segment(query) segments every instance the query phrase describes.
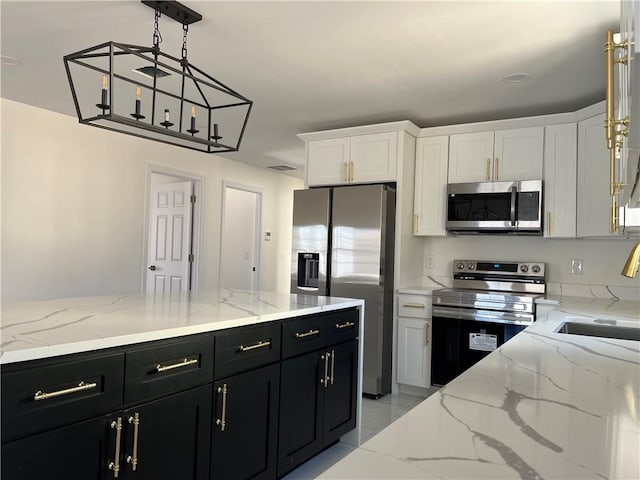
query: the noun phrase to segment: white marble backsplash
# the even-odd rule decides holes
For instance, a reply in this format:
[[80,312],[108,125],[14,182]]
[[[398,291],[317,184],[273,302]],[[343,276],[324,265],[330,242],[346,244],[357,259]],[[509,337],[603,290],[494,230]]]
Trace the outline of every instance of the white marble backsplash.
[[[546,294],[550,296],[571,297],[599,298],[632,301],[640,301],[640,288],[630,286],[596,285],[568,283],[547,282],[547,289]],[[448,288],[452,287],[452,280],[451,276],[437,275],[424,275],[422,281],[422,285],[431,288],[435,287]]]

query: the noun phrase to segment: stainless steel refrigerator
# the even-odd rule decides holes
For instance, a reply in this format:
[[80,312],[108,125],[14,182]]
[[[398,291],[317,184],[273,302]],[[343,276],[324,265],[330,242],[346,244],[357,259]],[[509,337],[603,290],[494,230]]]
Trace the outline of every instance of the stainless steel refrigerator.
[[358,298],[365,300],[364,328],[363,393],[377,397],[391,391],[393,286],[395,227],[395,189],[387,185],[359,185],[294,191],[291,288],[292,293]]

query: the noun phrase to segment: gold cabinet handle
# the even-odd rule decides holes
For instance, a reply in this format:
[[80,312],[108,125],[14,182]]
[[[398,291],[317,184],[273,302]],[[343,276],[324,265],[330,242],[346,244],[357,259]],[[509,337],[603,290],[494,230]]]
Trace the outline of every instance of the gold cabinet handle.
[[335,364],[335,352],[333,349],[331,352],[331,371],[330,382],[332,386],[334,384]]
[[549,210],[547,213],[547,236],[550,236],[551,234],[551,213]]
[[295,335],[296,338],[306,338],[306,337],[318,335],[320,332],[320,331],[316,329],[317,330],[309,330],[309,331],[304,333],[300,333],[296,332]]
[[349,163],[350,174],[349,172],[349,181],[352,182],[354,181],[354,163],[355,162],[351,161]]
[[348,175],[347,171],[348,167],[347,162],[343,162],[343,181],[346,182],[348,181]]
[[415,308],[424,309],[425,307],[425,305],[423,304],[411,303],[406,303],[402,305],[404,306],[402,307],[409,308]]
[[425,346],[428,346],[429,344],[429,323],[426,323],[425,334]]
[[97,387],[97,383],[86,383],[82,381],[77,384],[79,385],[73,387],[48,393],[41,390],[39,390],[34,394],[33,399],[35,401],[39,401],[57,397],[74,393],[88,390],[93,389]]
[[355,322],[348,321],[342,324],[336,324],[335,327],[337,329],[342,329],[351,327],[355,326]]
[[323,384],[325,389],[326,388],[327,388],[328,381],[329,357],[330,354],[328,352],[322,355],[321,356],[321,360],[324,360],[324,375],[322,379],[321,380],[321,384]]
[[499,179],[499,158],[496,157],[495,159],[494,166],[494,175],[495,181],[498,181]]
[[132,455],[127,456],[126,461],[131,464],[132,468],[132,472],[137,470],[138,458],[137,454],[138,450],[138,446],[139,430],[140,420],[139,413],[135,411],[134,415],[128,418],[128,423],[134,425],[134,429],[133,450]]
[[109,470],[113,470],[114,478],[119,478],[120,462],[120,449],[122,426],[122,417],[117,417],[117,421],[111,421],[110,428],[116,430],[116,435],[115,456],[114,461],[110,462],[108,465]]
[[228,392],[227,388],[227,384],[223,384],[223,386],[217,389],[218,394],[222,394],[222,407],[221,418],[216,419],[216,425],[220,426],[220,431],[224,432],[226,427],[226,414],[227,392]]
[[491,161],[488,157],[487,159],[486,166],[486,180],[489,181],[491,180],[490,167],[491,169]]
[[157,364],[155,368],[156,368],[156,373],[160,373],[163,372],[196,364],[199,362],[197,358],[192,359],[184,358],[182,361],[174,364],[165,365]]
[[267,347],[271,345],[271,340],[266,340],[268,341],[259,341],[258,343],[251,345],[248,346],[240,345],[238,350],[241,352],[245,352],[261,348]]
[[420,215],[416,214],[414,216],[414,234],[416,234],[418,233],[418,229],[419,221],[418,223],[419,217],[419,216]]

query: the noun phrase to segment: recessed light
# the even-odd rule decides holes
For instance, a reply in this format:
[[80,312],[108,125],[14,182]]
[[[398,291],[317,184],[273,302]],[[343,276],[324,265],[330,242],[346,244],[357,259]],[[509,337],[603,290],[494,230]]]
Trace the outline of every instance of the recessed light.
[[19,66],[23,63],[20,59],[13,57],[4,55],[0,55],[0,63],[5,66]]
[[513,84],[514,83],[522,83],[528,80],[529,79],[529,75],[525,73],[511,73],[513,74],[509,74],[502,77],[502,81],[505,83]]

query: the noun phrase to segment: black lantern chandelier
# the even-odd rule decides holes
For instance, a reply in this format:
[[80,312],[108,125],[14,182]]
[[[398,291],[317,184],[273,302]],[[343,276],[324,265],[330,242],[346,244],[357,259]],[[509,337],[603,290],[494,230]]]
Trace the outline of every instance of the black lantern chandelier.
[[[187,58],[187,40],[188,26],[203,19],[200,14],[175,1],[146,1],[141,1],[155,10],[153,46],[148,47],[119,43],[110,41],[63,57],[78,118],[80,123],[208,153],[238,151],[244,133],[253,102],[228,87],[190,63]],[[182,58],[177,58],[160,51],[161,36],[158,25],[162,13],[183,25]]]

